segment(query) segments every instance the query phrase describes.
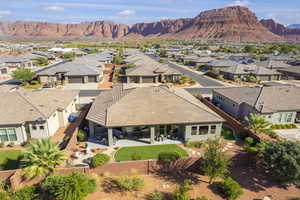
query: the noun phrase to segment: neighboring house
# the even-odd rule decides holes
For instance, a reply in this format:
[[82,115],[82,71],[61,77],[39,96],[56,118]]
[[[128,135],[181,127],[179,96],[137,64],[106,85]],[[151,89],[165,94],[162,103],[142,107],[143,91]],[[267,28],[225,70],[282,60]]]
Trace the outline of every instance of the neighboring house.
[[12,74],[13,72],[14,71],[19,68],[33,68],[33,61],[39,57],[40,56],[29,53],[26,53],[26,54],[15,55],[5,56],[0,56],[0,66],[1,70],[0,74]]
[[[107,144],[110,146],[117,144],[116,138],[123,139],[145,140],[145,142],[153,144],[158,142],[158,139],[162,136],[171,140],[189,141],[204,140],[215,136],[220,135],[223,119],[203,104],[189,93],[183,89],[164,86],[160,86],[131,88],[126,88],[126,85],[118,85],[111,90],[103,92],[96,98],[86,118],[89,122],[89,126],[90,136],[107,138]],[[108,131],[100,132],[104,127]]]
[[215,89],[213,92],[213,103],[219,107],[223,110],[239,120],[243,120],[251,113],[257,113],[263,115],[270,123],[275,124],[281,124],[300,123],[300,105],[299,101],[300,97],[300,88],[293,86],[271,86],[269,87],[242,87],[219,89]]
[[76,83],[95,83],[100,82],[103,78],[103,69],[104,63],[99,62],[94,54],[93,60],[89,54],[88,57],[84,56],[79,58],[75,58],[74,60],[68,60],[48,67],[38,71],[36,74],[41,84],[47,84],[62,85]]
[[286,68],[291,67],[291,65],[287,64],[286,63],[282,61],[271,60],[267,60],[265,61],[264,61],[256,63],[259,66],[264,67],[268,69],[275,70],[285,69]]
[[282,79],[287,80],[300,80],[300,66],[292,66],[294,67],[283,68],[285,69],[281,69],[277,70],[282,74]]
[[53,136],[60,127],[65,127],[68,123],[68,118],[71,113],[76,112],[75,104],[78,102],[78,92],[72,91],[42,90],[31,91],[20,89],[10,92],[2,92],[0,100],[0,142],[14,142],[21,144],[32,138],[45,138]]
[[255,64],[247,64],[249,65],[243,64],[237,64],[234,66],[221,69],[220,70],[220,74],[224,76],[224,78],[230,80],[234,80],[238,78],[244,81],[245,79],[246,81],[249,76],[253,76],[259,81],[265,81],[280,80],[282,75],[278,72],[268,69],[264,67],[261,67]]
[[188,65],[195,66],[200,65],[198,66],[206,65],[215,60],[214,58],[210,57],[200,57],[196,55],[188,55],[183,57],[183,63],[188,63]]
[[238,63],[234,61],[228,60],[215,60],[211,62],[206,65],[206,68],[210,70],[215,69],[220,69],[218,70],[225,68],[236,66]]
[[174,82],[180,79],[181,73],[178,71],[169,67],[168,65],[160,63],[153,59],[143,54],[137,52],[133,55],[128,56],[125,60],[126,63],[133,66],[124,70],[124,72],[122,76],[120,76],[122,82],[125,83],[157,83]]

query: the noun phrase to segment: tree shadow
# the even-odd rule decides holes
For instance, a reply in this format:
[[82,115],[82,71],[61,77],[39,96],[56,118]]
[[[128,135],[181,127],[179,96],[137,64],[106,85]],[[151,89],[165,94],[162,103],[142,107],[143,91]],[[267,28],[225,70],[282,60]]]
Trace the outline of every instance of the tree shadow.
[[11,170],[20,168],[20,161],[21,157],[16,158],[18,159],[13,159],[7,158],[6,161],[2,166],[3,170]]
[[255,159],[249,153],[245,152],[240,152],[238,153],[232,157],[232,163],[229,176],[231,177],[240,184],[243,188],[256,192],[264,191],[267,188],[274,187],[272,186],[279,187],[285,189],[287,189],[287,187],[282,185],[278,183],[269,176],[261,167],[257,165]]
[[151,173],[167,181],[169,181],[173,183],[178,183],[182,182],[186,179],[190,179],[192,181],[196,184],[200,182],[196,173],[194,172],[199,172],[199,159],[191,158],[187,158],[185,159],[181,159],[174,162],[168,163],[160,162],[159,161],[157,165],[151,167]]

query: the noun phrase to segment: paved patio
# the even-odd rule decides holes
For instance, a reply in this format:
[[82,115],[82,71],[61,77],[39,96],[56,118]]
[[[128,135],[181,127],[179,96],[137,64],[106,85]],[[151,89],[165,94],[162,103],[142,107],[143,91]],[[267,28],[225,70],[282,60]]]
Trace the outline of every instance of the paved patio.
[[[117,141],[115,145],[112,147],[119,147],[138,146],[152,145],[171,144],[182,144],[182,141],[176,140],[165,139],[164,141],[157,141],[153,144],[151,144],[149,143],[150,139],[148,138],[143,138],[145,139],[136,140],[122,139]],[[109,148],[108,146],[104,144],[100,144],[100,143],[97,139],[93,138],[89,138],[87,144],[89,149],[96,149],[101,148],[99,149]]]
[[300,143],[300,129],[284,129],[280,130],[274,130],[276,133],[282,137],[288,139],[286,140],[295,141],[299,141]]

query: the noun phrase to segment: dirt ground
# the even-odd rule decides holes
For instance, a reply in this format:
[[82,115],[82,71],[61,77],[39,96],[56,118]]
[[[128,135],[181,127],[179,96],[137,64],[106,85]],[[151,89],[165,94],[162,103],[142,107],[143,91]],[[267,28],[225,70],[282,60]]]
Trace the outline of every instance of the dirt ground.
[[[98,187],[98,191],[86,198],[86,200],[94,200],[98,199],[105,200],[141,200],[146,199],[147,195],[155,191],[159,191],[164,193],[167,195],[171,193],[179,183],[183,182],[184,179],[189,179],[193,181],[193,189],[190,193],[191,197],[193,198],[205,196],[210,200],[220,200],[224,199],[217,191],[216,184],[208,185],[208,177],[198,173],[193,173],[192,171],[187,174],[175,173],[163,174],[159,173],[146,175],[136,175],[139,177],[144,179],[145,183],[144,190],[140,192],[126,193],[121,193],[112,189],[103,187],[103,185]],[[279,185],[266,174],[258,167],[256,166],[254,161],[248,154],[238,150],[236,151],[231,151],[231,155],[233,162],[231,168],[231,172],[230,176],[235,180],[239,182],[243,189],[243,194],[238,200],[259,200],[266,196],[271,195],[273,200],[292,200],[293,198],[300,197],[300,189],[292,186],[290,187],[284,187]]]

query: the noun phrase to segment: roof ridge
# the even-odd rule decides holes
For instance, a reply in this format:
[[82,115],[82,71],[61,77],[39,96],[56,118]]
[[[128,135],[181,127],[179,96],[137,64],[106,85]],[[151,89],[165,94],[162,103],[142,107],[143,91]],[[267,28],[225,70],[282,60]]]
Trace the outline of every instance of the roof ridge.
[[21,94],[18,90],[16,93],[24,100],[30,105],[39,113],[44,117],[45,117],[45,119],[48,117],[33,104],[24,96],[22,95]]
[[[193,105],[196,106],[202,110],[211,114],[212,115],[214,115],[216,117],[223,119],[223,118],[216,114],[216,113],[208,111],[211,110],[207,107],[209,110],[207,110],[196,104],[183,97],[179,95],[174,92],[172,92],[168,89],[164,87],[162,87],[162,88],[170,93],[175,95],[180,98]],[[202,104],[205,106],[207,105]]]
[[257,105],[257,104],[262,94],[263,89],[265,88],[263,87],[261,87],[260,91],[256,100],[253,106],[254,106],[255,110]]

